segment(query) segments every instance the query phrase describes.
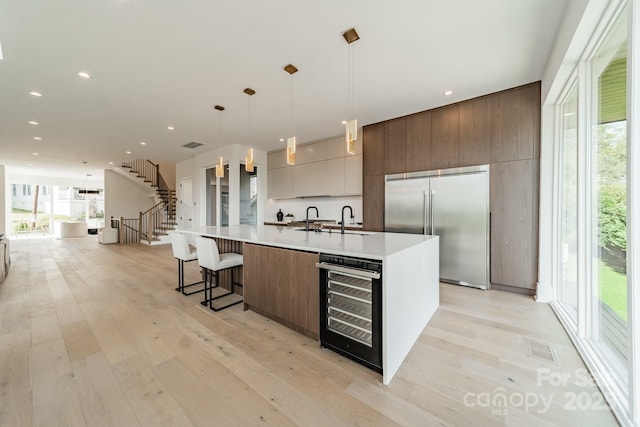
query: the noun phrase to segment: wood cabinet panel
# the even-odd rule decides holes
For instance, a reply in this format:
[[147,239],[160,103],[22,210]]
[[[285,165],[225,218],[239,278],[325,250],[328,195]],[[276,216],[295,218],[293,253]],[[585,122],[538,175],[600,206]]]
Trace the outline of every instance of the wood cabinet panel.
[[364,175],[363,180],[363,229],[369,231],[384,231],[384,207],[385,175],[374,175],[370,176]]
[[431,139],[430,164],[428,169],[437,169],[457,167],[459,163],[459,107],[457,103],[454,105],[431,110]]
[[406,171],[408,172],[428,170],[431,163],[430,159],[431,147],[431,115],[430,111],[426,111],[406,117]]
[[499,162],[534,158],[539,151],[540,125],[540,82],[498,93],[494,98],[492,128],[492,162]]
[[341,195],[345,194],[345,158],[340,156],[339,158],[331,159],[326,161],[326,177],[325,179],[326,195]]
[[300,332],[317,339],[319,332],[319,275],[315,264],[318,260],[318,254],[271,247],[251,244],[246,243],[244,247],[244,304],[260,313]]
[[303,330],[308,332],[313,337],[319,337],[319,274],[316,264],[319,260],[319,254],[296,251],[289,251],[292,255],[292,290],[290,307],[292,310],[292,322]]
[[269,169],[268,172],[267,192],[269,198],[286,198],[294,196],[293,189],[293,167],[289,166],[289,167],[274,169]]
[[491,282],[499,284],[535,290],[537,279],[537,213],[536,194],[537,184],[536,180],[537,174],[534,159],[492,164],[490,174],[491,185],[490,190],[491,222]]
[[403,117],[385,122],[384,147],[384,173],[389,174],[405,172],[406,166],[406,118]]
[[493,112],[492,107],[493,103],[491,97],[483,97],[477,99],[461,103],[459,106],[459,165],[464,166],[481,165],[491,163],[492,123]]
[[363,175],[377,175],[384,174],[384,161],[385,149],[384,140],[385,136],[384,127],[384,122],[367,126],[363,130],[362,140],[363,148]]
[[362,155],[355,154],[344,158],[344,193],[347,195],[361,195],[363,190],[363,175],[362,166],[363,162]]

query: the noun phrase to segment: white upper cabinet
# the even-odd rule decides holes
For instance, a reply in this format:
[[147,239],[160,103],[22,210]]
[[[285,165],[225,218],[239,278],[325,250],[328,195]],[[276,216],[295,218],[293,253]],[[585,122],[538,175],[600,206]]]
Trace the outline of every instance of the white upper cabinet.
[[326,162],[326,193],[329,195],[345,195],[345,157],[338,157],[340,158],[328,159]]
[[318,196],[327,195],[326,184],[326,161],[317,162],[302,164],[296,164],[293,168],[293,192],[295,197]]
[[362,179],[363,175],[362,164],[362,154],[358,154],[354,155],[349,155],[344,158],[344,195],[362,195]]
[[296,165],[300,165],[314,162],[323,161],[327,158],[326,155],[326,141],[314,143],[309,144],[301,145],[296,148]]
[[356,144],[356,155],[346,153],[346,143],[343,136],[338,136],[327,140],[298,146],[296,150],[296,165],[286,165],[286,157],[284,149],[268,153],[268,197],[277,199],[298,197],[358,195],[362,195],[362,145],[359,139]]

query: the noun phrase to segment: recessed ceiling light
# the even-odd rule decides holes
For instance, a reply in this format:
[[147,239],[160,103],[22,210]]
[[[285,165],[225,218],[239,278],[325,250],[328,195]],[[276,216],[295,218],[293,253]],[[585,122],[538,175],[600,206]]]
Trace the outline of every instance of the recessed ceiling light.
[[29,163],[28,166],[30,166],[30,167],[34,165],[31,163]]
[[450,90],[448,90],[444,92],[445,97],[446,96],[448,96],[452,95],[453,92]]
[[32,154],[33,156],[37,156],[40,154],[36,152],[33,152]]
[[343,125],[344,125],[348,122],[343,120],[341,123]]
[[279,141],[281,142],[284,142],[284,139],[282,138],[281,137]]
[[141,145],[145,146],[146,144],[147,143],[143,141],[139,143],[141,144],[139,145]]
[[76,74],[82,78],[86,79],[90,79],[91,77],[88,73],[84,72],[79,72]]
[[36,136],[34,137],[33,138],[33,139],[38,141],[42,141],[42,138],[37,136]]
[[127,151],[124,153],[128,154],[131,154],[131,151]]
[[168,126],[167,129],[173,131],[174,129],[174,127],[172,126]]
[[111,165],[115,164],[111,161],[107,163],[110,165]]
[[35,126],[39,125],[40,124],[36,121],[29,121],[28,123]]
[[30,95],[37,97],[41,97],[43,95],[40,93],[35,91],[31,91],[30,93],[29,91]]

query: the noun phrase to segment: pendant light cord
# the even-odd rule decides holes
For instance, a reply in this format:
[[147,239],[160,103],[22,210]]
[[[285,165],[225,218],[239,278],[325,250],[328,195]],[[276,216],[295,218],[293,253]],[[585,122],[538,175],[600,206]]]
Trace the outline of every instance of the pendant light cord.
[[293,74],[290,74],[289,83],[289,98],[290,120],[290,135],[294,135],[294,104],[293,89],[294,91],[293,84]]

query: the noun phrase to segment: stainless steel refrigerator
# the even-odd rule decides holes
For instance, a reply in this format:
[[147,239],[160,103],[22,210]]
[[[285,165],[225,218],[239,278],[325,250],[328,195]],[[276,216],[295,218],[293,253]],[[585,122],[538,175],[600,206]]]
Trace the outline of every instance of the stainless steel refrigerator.
[[440,275],[441,281],[485,289],[489,288],[489,168],[485,165],[462,168],[387,175],[385,185],[385,231],[391,232],[438,235],[440,240]]

